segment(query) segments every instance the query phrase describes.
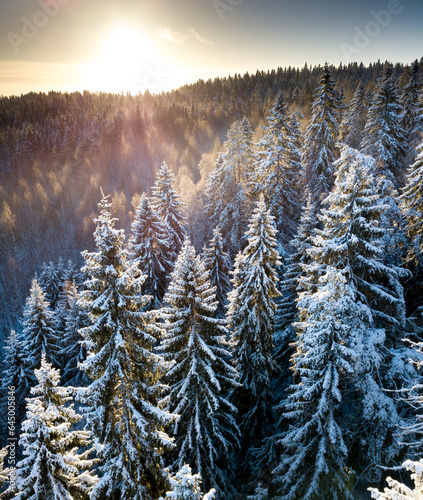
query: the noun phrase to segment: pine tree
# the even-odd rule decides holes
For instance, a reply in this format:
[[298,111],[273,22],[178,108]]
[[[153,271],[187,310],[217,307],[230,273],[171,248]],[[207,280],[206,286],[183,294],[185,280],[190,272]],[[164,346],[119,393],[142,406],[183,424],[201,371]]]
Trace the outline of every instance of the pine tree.
[[408,354],[403,365],[398,364],[398,368],[402,374],[407,373],[409,380],[408,384],[404,384],[402,391],[403,394],[402,401],[406,403],[407,407],[414,411],[406,413],[398,429],[397,438],[405,448],[408,458],[417,459],[421,454],[423,450],[423,442],[422,438],[423,434],[423,383],[421,372],[423,365],[423,342],[416,342],[408,340],[407,343],[409,345]]
[[346,95],[344,89],[341,85],[339,88],[335,89],[336,103],[338,111],[338,128],[340,128],[342,122],[347,108],[348,108],[347,104],[345,102]]
[[[8,415],[8,407],[9,395],[13,394],[15,426],[15,434],[19,437],[20,431],[20,427],[25,415],[25,411],[26,403],[25,398],[29,395],[30,385],[32,382],[32,378],[28,368],[23,359],[22,352],[24,346],[15,331],[11,331],[9,337],[6,341],[4,346],[5,352],[3,363],[4,368],[2,373],[1,386],[2,398],[1,415]],[[7,435],[7,419],[4,417],[2,427],[2,435],[5,439]]]
[[408,262],[413,263],[415,267],[423,268],[423,194],[422,190],[423,182],[423,141],[418,148],[418,155],[415,162],[409,168],[406,181],[401,198],[401,209],[408,223],[407,234],[410,241],[410,245],[407,257]]
[[329,68],[327,64],[325,64],[315,99],[312,105],[312,116],[305,135],[303,151],[302,150],[303,160],[307,173],[308,184],[314,201],[318,201],[329,192],[333,184],[333,164],[338,154],[336,146],[338,135],[339,113],[337,98]]
[[62,361],[63,369],[62,381],[66,385],[74,386],[78,387],[87,385],[88,379],[85,373],[79,369],[79,364],[86,359],[86,349],[82,342],[82,337],[78,331],[88,326],[89,322],[87,314],[81,308],[79,302],[79,293],[74,282],[68,282],[64,292],[65,301],[68,305],[64,319],[64,328],[65,334],[60,344],[60,356]]
[[294,163],[301,164],[301,177],[298,178],[299,186],[296,188],[299,193],[304,188],[306,181],[305,174],[305,170],[302,157],[303,135],[302,129],[300,123],[300,119],[303,119],[304,117],[299,111],[295,111],[289,115],[288,120],[288,124],[291,136],[291,142],[293,146],[292,151],[293,153],[292,158],[294,161]]
[[156,309],[160,307],[165,291],[167,283],[167,277],[173,266],[173,261],[169,259],[169,248],[171,248],[170,242],[164,226],[151,208],[148,198],[143,194],[139,205],[136,211],[134,220],[132,223],[132,236],[129,242],[130,260],[137,263],[138,267],[146,277],[142,289],[143,294],[152,296],[152,300],[148,307]]
[[421,141],[423,129],[423,113],[421,97],[422,97],[422,85],[423,81],[419,63],[416,59],[410,69],[409,78],[407,84],[403,90],[402,103],[403,108],[401,125],[404,130],[406,142],[406,164],[410,165],[415,162],[417,152],[417,148]]
[[292,384],[292,373],[290,360],[293,353],[293,344],[296,339],[294,324],[298,319],[297,297],[299,292],[307,289],[310,284],[304,274],[303,267],[311,261],[307,251],[312,245],[312,241],[317,223],[314,206],[309,195],[300,220],[297,235],[289,244],[295,251],[287,257],[284,263],[279,269],[279,279],[278,288],[281,292],[281,296],[276,299],[277,309],[275,316],[275,328],[273,338],[274,346],[273,357],[277,366],[272,382],[273,398],[278,408],[274,412],[276,419],[276,429],[273,435],[266,439],[263,446],[253,453],[253,466],[258,470],[272,469],[279,461],[281,450],[279,446],[280,434],[287,424],[287,420],[283,416],[279,410],[281,403],[285,400],[288,387]]
[[207,271],[209,272],[211,284],[215,289],[217,303],[218,303],[216,312],[220,317],[224,316],[225,306],[227,303],[227,295],[231,288],[229,276],[230,271],[229,256],[223,249],[223,242],[219,227],[216,227],[213,232],[213,236],[210,242],[209,247],[205,249],[204,256],[204,264]]
[[83,251],[85,265],[81,270],[90,277],[86,282],[86,289],[81,294],[80,304],[87,311],[92,324],[80,330],[89,355],[81,367],[93,381],[87,388],[81,390],[81,400],[86,406],[84,412],[88,426],[92,431],[102,464],[99,469],[102,475],[91,496],[93,500],[106,497],[112,500],[151,500],[158,497],[167,488],[167,476],[164,470],[160,453],[171,447],[171,440],[161,429],[173,420],[172,416],[157,407],[157,399],[161,391],[158,379],[167,366],[162,357],[152,352],[152,348],[157,339],[148,332],[148,313],[142,312],[149,299],[141,294],[144,278],[136,264],[128,265],[127,253],[124,249],[124,231],[115,229],[115,221],[110,214],[111,205],[104,196],[99,205],[100,215],[95,219],[96,227],[95,234],[96,252]]
[[294,251],[286,258],[285,266],[283,272],[283,278],[280,283],[279,287],[282,292],[282,296],[278,301],[278,308],[276,318],[278,331],[280,332],[297,320],[297,313],[296,300],[299,292],[309,287],[307,279],[302,280],[303,270],[305,265],[310,263],[311,259],[307,251],[312,245],[313,239],[317,225],[316,209],[310,194],[308,194],[306,204],[303,209],[297,232],[294,239],[290,240],[290,245]]
[[233,257],[244,244],[244,235],[248,222],[248,215],[250,204],[248,193],[252,174],[255,169],[256,158],[251,144],[251,130],[245,119],[233,124],[228,131],[226,140],[224,144],[224,152],[219,155],[216,161],[214,169],[207,180],[206,193],[206,215],[214,227],[220,226],[225,247]]
[[152,193],[151,206],[156,213],[164,227],[166,232],[169,246],[169,252],[167,259],[174,262],[182,246],[185,232],[184,227],[185,218],[182,214],[182,209],[183,205],[178,194],[174,186],[174,177],[165,161],[157,173],[155,182],[152,189]]
[[405,228],[408,238],[406,249],[405,264],[413,272],[413,279],[406,284],[406,291],[407,305],[410,316],[416,313],[420,316],[419,309],[421,312],[423,305],[422,296],[423,272],[423,198],[422,194],[423,178],[423,141],[417,149],[418,154],[415,163],[409,167],[404,188],[400,200],[400,209],[405,221]]
[[163,330],[164,339],[159,347],[165,358],[176,362],[162,379],[170,387],[164,401],[167,410],[180,415],[180,419],[172,425],[172,431],[176,439],[177,449],[173,466],[179,469],[187,462],[201,476],[206,487],[213,486],[223,496],[225,491],[233,492],[225,472],[228,468],[232,451],[238,447],[238,431],[234,417],[235,409],[224,396],[236,386],[236,371],[226,360],[230,355],[225,346],[225,337],[227,333],[223,320],[214,318],[217,304],[215,293],[211,285],[209,274],[205,269],[200,257],[195,255],[195,250],[187,238],[177,260],[170,285],[164,300],[168,307],[162,310],[160,316],[163,322],[157,325]]
[[397,89],[393,81],[392,74],[392,68],[386,64],[383,76],[379,81],[374,94],[373,101],[368,112],[368,116],[361,147],[362,151],[375,159],[378,173],[383,175],[390,180],[397,186],[402,181],[403,175],[403,164],[405,152],[404,146],[405,142],[404,130],[401,125],[401,116],[402,108]]
[[[75,283],[76,287],[78,288],[82,287],[83,283],[85,279],[79,268],[74,264],[72,260],[69,259],[67,263],[67,267],[64,267],[63,272],[63,282],[62,291],[66,287],[66,283],[69,282]],[[60,264],[60,259],[59,262]]]
[[353,97],[350,102],[341,124],[340,138],[342,142],[355,149],[359,149],[364,136],[364,130],[366,125],[368,110],[368,103],[364,84],[361,80],[355,92]]
[[246,177],[251,178],[255,169],[256,161],[256,154],[253,149],[253,132],[250,123],[245,116],[240,122],[241,128],[241,135],[240,148],[238,154],[242,159],[244,163],[244,172]]
[[274,471],[275,479],[276,499],[311,499],[324,498],[328,500],[343,499],[353,499],[350,490],[350,477],[346,468],[347,450],[340,425],[342,420],[341,409],[342,398],[340,388],[341,380],[354,374],[354,351],[345,344],[351,336],[357,335],[361,326],[359,317],[368,314],[356,304],[356,297],[345,276],[346,272],[328,266],[324,275],[320,278],[317,290],[311,293],[307,291],[301,293],[299,302],[300,320],[296,325],[298,337],[292,362],[296,383],[290,387],[290,393],[284,405],[286,416],[292,422],[280,442],[284,451],[280,464]]
[[[372,173],[375,169],[374,160],[345,145],[336,164],[337,172],[334,190],[326,201],[330,207],[320,216],[325,228],[319,231],[314,241],[315,246],[308,251],[314,262],[308,266],[309,281],[316,284],[325,271],[325,265],[347,270],[348,284],[354,291],[358,307],[367,311],[356,337],[349,337],[348,346],[358,352],[359,363],[355,369],[355,377],[351,383],[359,393],[358,401],[350,402],[358,414],[346,416],[349,423],[352,440],[351,448],[360,447],[360,463],[354,467],[366,465],[368,475],[376,477],[380,471],[374,466],[388,462],[397,450],[395,443],[390,443],[397,418],[395,407],[389,396],[383,392],[383,378],[382,363],[389,364],[388,350],[396,341],[397,332],[405,326],[405,306],[402,286],[399,280],[409,275],[405,270],[383,263],[384,257],[383,238],[386,230],[379,225],[382,214],[388,207],[381,204]],[[360,437],[356,432],[360,426]]]
[[34,397],[28,398],[26,419],[22,425],[22,435],[19,443],[23,450],[24,458],[17,464],[16,477],[16,490],[11,488],[16,500],[32,499],[36,500],[55,499],[53,500],[88,499],[91,491],[98,478],[88,471],[96,461],[86,459],[92,450],[89,450],[82,454],[77,454],[77,449],[89,444],[89,432],[79,430],[70,431],[71,426],[80,421],[81,417],[67,403],[72,400],[70,390],[59,386],[60,372],[47,362],[43,353],[40,369],[34,371],[38,384],[30,390]]
[[383,493],[374,488],[369,488],[369,490],[373,499],[384,500],[418,500],[423,498],[423,458],[418,461],[414,461],[408,460],[403,463],[403,467],[412,472],[411,477],[414,483],[414,487],[413,489],[387,476],[387,482],[390,488],[385,488]]
[[43,291],[39,285],[36,279],[34,279],[31,286],[30,293],[23,312],[22,331],[21,335],[23,347],[23,355],[24,361],[31,374],[36,367],[40,366],[42,354],[45,354],[48,362],[52,362],[55,366],[59,366],[57,355],[57,346],[58,338],[55,329],[55,318],[46,299]]
[[384,263],[388,264],[392,264],[396,266],[401,266],[405,256],[404,253],[408,244],[406,236],[405,223],[404,218],[399,207],[399,199],[398,192],[395,188],[393,182],[381,175],[377,180],[377,190],[379,197],[379,203],[385,207],[380,220],[381,227],[385,230],[385,234],[382,240],[383,245],[386,250],[385,254]]
[[61,259],[56,266],[55,262],[43,263],[41,273],[38,282],[44,293],[46,299],[49,303],[51,308],[54,310],[60,299],[63,288],[65,270]]
[[292,131],[290,119],[282,92],[280,91],[268,117],[269,125],[263,129],[267,132],[259,144],[263,157],[254,180],[253,193],[263,193],[267,202],[270,210],[276,221],[276,225],[283,243],[292,239],[300,213],[299,190],[302,178],[301,154]]
[[207,179],[204,193],[205,201],[205,206],[204,210],[205,214],[206,222],[209,226],[213,228],[218,226],[217,220],[218,221],[224,205],[224,194],[225,186],[224,181],[225,177],[224,160],[223,152],[219,152],[215,161],[213,170],[210,173]]
[[276,247],[274,220],[267,209],[263,198],[261,198],[253,213],[246,236],[248,243],[242,254],[238,255],[235,262],[235,270],[232,281],[234,289],[229,295],[228,324],[232,331],[231,339],[236,363],[242,386],[234,391],[233,398],[238,409],[238,418],[242,438],[240,460],[247,476],[250,468],[247,456],[252,447],[261,445],[262,440],[270,435],[273,423],[272,406],[271,378],[275,370],[275,363],[272,356],[275,307],[274,299],[280,296],[276,286],[277,279],[275,267],[280,265],[279,256]]
[[[69,282],[65,282],[62,284],[62,288],[59,300],[57,301],[55,309],[53,310],[54,318],[54,327],[55,333],[57,337],[57,347],[60,354],[61,346],[66,340],[66,318],[68,313],[69,305],[68,300],[66,294],[66,290],[69,285]],[[60,364],[60,369],[63,370],[67,361],[62,357],[59,358]]]
[[[166,498],[177,500],[213,500],[215,497],[215,491],[213,488],[204,496],[201,491],[201,474],[192,474],[191,467],[185,463],[182,468],[179,470],[175,476],[170,478],[172,488],[172,491],[166,493]],[[165,500],[161,498],[160,500]]]
[[302,147],[303,134],[301,128],[300,122],[299,120],[304,117],[299,111],[295,111],[289,115],[288,122],[289,127],[291,134],[291,139],[294,147],[293,152],[299,151],[300,156],[298,157],[299,161],[302,161],[301,149]]
[[297,296],[299,292],[303,291],[311,284],[303,276],[303,268],[306,264],[310,264],[310,257],[306,251],[311,247],[317,224],[314,205],[310,194],[308,194],[307,201],[300,219],[297,234],[290,244],[295,251],[287,257],[279,287],[282,296],[276,300],[278,306],[275,318],[275,327],[274,342],[275,346],[274,357],[278,365],[278,375],[276,387],[280,398],[291,380],[290,359],[292,352],[290,345],[294,342],[296,337],[293,323],[298,320]]

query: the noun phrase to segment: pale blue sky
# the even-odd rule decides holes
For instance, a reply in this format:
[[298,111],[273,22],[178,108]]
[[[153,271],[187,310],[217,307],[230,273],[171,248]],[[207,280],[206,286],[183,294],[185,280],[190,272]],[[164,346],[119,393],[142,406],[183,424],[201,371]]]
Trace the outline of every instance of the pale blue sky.
[[379,59],[408,63],[423,56],[423,0],[359,0],[351,1],[317,0],[50,0],[0,0],[0,94],[17,94],[31,90],[117,90],[120,84],[124,91],[149,87],[154,91],[171,88],[197,79],[290,66],[301,66],[306,62],[310,64],[361,62],[367,64]]

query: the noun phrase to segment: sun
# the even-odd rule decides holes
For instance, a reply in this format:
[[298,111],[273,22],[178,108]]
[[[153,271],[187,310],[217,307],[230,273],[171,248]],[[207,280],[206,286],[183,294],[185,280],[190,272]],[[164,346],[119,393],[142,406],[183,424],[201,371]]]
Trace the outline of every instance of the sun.
[[123,92],[136,93],[143,89],[149,69],[156,55],[156,50],[152,43],[139,29],[126,25],[121,25],[113,28],[106,36],[101,46],[101,52],[96,63],[93,64],[91,69],[90,86],[93,90],[99,90],[118,93]]
[[143,59],[143,52],[149,49],[149,42],[143,36],[141,32],[133,28],[126,26],[118,26],[109,33],[105,41],[103,58],[107,61],[126,66],[131,65]]

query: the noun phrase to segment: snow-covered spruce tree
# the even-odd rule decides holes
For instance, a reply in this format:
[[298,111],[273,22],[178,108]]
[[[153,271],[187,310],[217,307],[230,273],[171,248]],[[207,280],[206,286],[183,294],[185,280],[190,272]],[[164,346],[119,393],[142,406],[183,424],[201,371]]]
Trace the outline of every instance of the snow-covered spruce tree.
[[[24,418],[26,409],[26,398],[29,394],[30,386],[33,381],[33,379],[23,359],[23,345],[15,331],[11,331],[8,339],[6,340],[4,348],[5,352],[3,363],[3,370],[1,384],[2,399],[0,409],[2,416],[8,415],[8,406],[9,396],[14,395],[13,406],[15,422],[15,433],[18,437],[20,433],[20,426]],[[2,435],[5,441],[8,434],[6,429],[7,421],[5,417],[2,421]]]
[[232,331],[231,340],[238,372],[242,386],[233,391],[233,400],[238,410],[238,420],[241,433],[241,446],[240,461],[243,472],[247,478],[251,470],[248,456],[253,447],[261,446],[263,439],[271,435],[273,426],[271,378],[275,370],[275,364],[272,354],[273,345],[272,338],[274,331],[274,320],[276,305],[274,301],[280,294],[276,287],[277,279],[275,267],[281,264],[277,250],[276,235],[277,231],[274,226],[274,220],[261,197],[252,215],[246,237],[249,245],[236,257],[233,281],[234,290],[229,293],[228,324]]
[[64,267],[63,274],[63,288],[65,288],[67,282],[71,282],[75,283],[76,287],[79,288],[83,285],[84,279],[85,279],[79,268],[75,265],[73,261],[69,259],[66,266]]
[[[301,175],[298,179],[299,187],[297,187],[297,192],[302,193],[306,188],[306,174],[303,160],[302,156],[303,138],[303,132],[300,123],[300,119],[303,119],[304,117],[299,111],[295,111],[289,115],[288,123],[291,135],[291,139],[293,147],[293,153],[294,151],[293,159],[301,163]],[[297,157],[297,153],[300,155]]]
[[204,219],[204,231],[205,239],[211,239],[213,233],[213,229],[219,225],[217,221],[218,221],[224,205],[223,197],[225,173],[223,167],[223,152],[218,152],[214,165],[206,180],[203,196],[203,201],[204,205],[203,209]]
[[406,250],[405,265],[413,272],[413,279],[406,283],[406,289],[407,305],[410,315],[416,313],[420,316],[423,306],[423,296],[422,292],[423,278],[423,195],[422,191],[423,181],[423,141],[417,149],[418,154],[415,162],[409,167],[404,188],[400,200],[400,208],[405,220],[405,228],[408,238]]
[[[296,237],[290,242],[293,252],[288,256],[279,272],[279,279],[278,288],[281,292],[281,296],[275,299],[277,306],[273,339],[274,347],[273,355],[277,368],[272,380],[272,388],[275,404],[279,407],[286,397],[288,388],[292,383],[291,359],[293,352],[293,344],[296,339],[294,324],[298,319],[297,297],[299,292],[309,288],[311,284],[304,275],[303,267],[311,261],[307,251],[311,246],[317,223],[315,212],[315,207],[311,200],[311,195],[307,195],[307,203],[303,210]],[[278,463],[281,451],[278,442],[280,438],[280,433],[287,425],[287,420],[278,409],[274,411],[276,423],[275,433],[267,439],[262,447],[254,451],[252,458],[253,466],[258,469],[271,469]]]
[[173,267],[173,260],[169,260],[169,248],[172,248],[169,238],[164,226],[150,206],[148,198],[143,194],[139,205],[136,210],[134,220],[132,223],[132,236],[129,242],[129,254],[131,262],[136,262],[139,268],[146,277],[142,289],[142,293],[154,297],[147,306],[150,308],[159,309],[166,289],[169,274]]
[[411,478],[414,482],[414,488],[412,489],[405,485],[387,476],[387,482],[390,488],[384,488],[383,493],[374,488],[369,488],[369,490],[373,499],[382,500],[420,500],[423,496],[423,458],[418,461],[414,461],[408,460],[403,463],[403,467],[412,472]]
[[409,375],[409,382],[408,387],[402,390],[402,396],[401,401],[406,403],[410,411],[405,416],[398,428],[397,439],[406,447],[407,457],[414,460],[421,456],[423,449],[423,383],[421,372],[423,365],[423,342],[418,342],[408,341],[409,347],[408,357],[403,367],[399,366],[402,372],[407,372]]
[[388,264],[392,264],[397,266],[401,266],[403,262],[408,244],[406,233],[406,223],[399,207],[399,195],[392,181],[382,175],[377,178],[377,192],[379,196],[379,203],[386,207],[381,215],[380,224],[385,231],[385,235],[382,239],[382,243],[385,249],[385,255],[384,262]]
[[[68,313],[69,307],[68,299],[66,295],[66,290],[70,283],[81,286],[83,282],[82,274],[76,270],[75,266],[71,260],[69,260],[66,268],[61,259],[59,259],[57,266],[51,262],[48,265],[44,264],[44,286],[40,285],[46,295],[46,298],[49,302],[54,314],[55,323],[54,327],[57,338],[57,345],[59,346],[64,342],[66,343],[65,334],[66,336],[66,318]],[[59,360],[61,370],[65,368],[66,360],[62,356]]]
[[407,220],[407,234],[410,241],[410,245],[407,256],[407,261],[415,267],[423,268],[423,172],[423,141],[418,148],[418,155],[415,162],[409,168],[405,184],[401,198],[401,203],[400,207],[402,212]]
[[[68,309],[68,303],[66,298],[65,289],[66,284],[64,284],[60,299],[59,299],[53,312],[54,316],[54,328],[57,339],[57,345],[59,345],[63,342],[65,335],[65,321]],[[62,369],[64,366],[62,357],[60,360],[60,368]]]
[[404,176],[403,169],[403,165],[405,153],[405,138],[404,131],[401,125],[402,107],[397,89],[392,77],[392,68],[387,64],[375,90],[372,103],[369,109],[364,135],[361,145],[361,150],[367,155],[371,156],[375,159],[378,172],[394,182],[397,187],[401,182]]
[[244,245],[243,236],[247,226],[249,202],[247,193],[251,174],[254,170],[254,155],[249,137],[245,137],[243,123],[239,120],[231,126],[227,133],[227,139],[223,145],[224,151],[220,168],[222,174],[218,177],[222,184],[214,186],[208,186],[209,189],[216,189],[219,194],[217,206],[217,217],[212,221],[221,228],[226,248],[235,253]]
[[299,299],[300,321],[295,324],[298,337],[292,361],[295,379],[295,384],[290,387],[290,393],[283,407],[290,422],[288,430],[284,433],[280,443],[284,451],[280,463],[274,472],[273,487],[276,495],[271,498],[288,500],[305,499],[346,500],[351,498],[351,476],[346,468],[347,450],[340,425],[343,417],[341,411],[342,398],[341,391],[341,380],[353,376],[355,352],[347,346],[349,338],[359,335],[362,324],[361,318],[367,314],[356,302],[356,292],[349,285],[346,276],[347,272],[328,266],[324,275],[320,277],[316,292],[301,292]]
[[250,123],[245,116],[240,122],[241,126],[241,138],[239,154],[241,155],[245,164],[244,165],[245,175],[250,179],[255,169],[256,163],[256,154],[253,148],[253,132]]
[[293,237],[301,211],[299,189],[302,183],[302,176],[301,153],[297,146],[295,138],[291,129],[290,117],[281,91],[275,101],[268,117],[269,125],[263,129],[267,132],[259,144],[262,159],[254,179],[254,184],[251,188],[252,193],[263,193],[270,210],[275,219],[278,232],[278,237],[283,243],[287,243]]
[[185,219],[182,213],[182,209],[183,205],[177,192],[174,186],[174,176],[165,162],[164,162],[157,173],[155,182],[152,188],[151,206],[156,213],[164,227],[166,232],[169,246],[167,259],[174,263],[183,244],[185,232],[184,227]]
[[67,308],[64,320],[64,329],[65,333],[60,344],[60,358],[64,367],[62,378],[63,384],[78,387],[87,385],[88,379],[85,372],[81,371],[78,364],[83,362],[86,357],[86,349],[82,342],[82,337],[79,332],[79,330],[89,325],[88,317],[85,311],[81,307],[79,303],[79,292],[73,282],[68,282],[64,291],[64,297],[67,304]]
[[318,89],[312,105],[312,116],[306,131],[302,153],[303,162],[306,169],[307,177],[309,188],[315,202],[320,201],[322,197],[326,196],[332,187],[333,183],[333,164],[338,154],[336,144],[338,136],[339,114],[338,103],[333,81],[327,64],[325,64]]
[[[294,147],[294,151],[297,150],[301,155],[302,139],[303,135],[300,123],[300,119],[305,117],[298,111],[295,111],[289,115],[288,123],[291,134],[291,139],[293,143]],[[302,159],[302,155],[300,157],[300,162]]]
[[17,464],[16,477],[16,489],[11,488],[14,500],[23,500],[27,499],[40,500],[50,499],[54,500],[89,499],[91,491],[97,480],[96,476],[88,471],[96,461],[87,459],[92,450],[79,455],[76,449],[90,445],[89,432],[80,430],[71,430],[72,426],[81,420],[81,416],[76,413],[72,406],[67,405],[72,400],[70,390],[59,386],[60,372],[47,362],[44,353],[41,360],[41,367],[34,371],[38,384],[30,390],[34,397],[28,398],[26,419],[22,425],[22,434],[19,443],[23,450],[24,458]]
[[33,373],[34,369],[40,366],[42,354],[45,354],[48,362],[52,362],[55,366],[59,366],[59,362],[57,356],[57,346],[58,338],[55,331],[55,320],[54,313],[52,312],[43,291],[35,278],[32,282],[29,296],[26,301],[25,307],[23,312],[22,331],[20,336],[22,340],[24,362],[31,373]]
[[403,108],[401,124],[405,132],[406,146],[406,165],[414,163],[417,153],[417,148],[422,139],[423,127],[423,97],[422,90],[423,76],[420,67],[419,62],[415,60],[409,71],[409,78],[407,84],[403,90],[402,97],[402,102]]
[[209,243],[209,247],[206,248],[203,256],[205,268],[209,273],[212,287],[215,287],[215,291],[217,303],[217,308],[216,312],[218,316],[223,317],[225,313],[225,306],[227,303],[227,295],[231,288],[230,280],[229,276],[230,270],[229,258],[228,254],[224,251],[222,238],[219,227],[216,227],[213,232],[213,236]]
[[[201,491],[201,474],[192,474],[191,468],[188,464],[184,464],[174,477],[170,477],[170,481],[172,489],[173,490],[166,493],[166,499],[181,500],[213,500],[215,497],[215,490],[211,489],[205,496]],[[162,497],[160,500],[164,500]]]
[[187,462],[201,477],[206,488],[215,487],[220,498],[226,498],[225,494],[234,493],[227,474],[230,462],[230,455],[238,446],[239,433],[234,415],[237,410],[225,399],[228,392],[237,386],[237,372],[227,361],[230,355],[225,346],[225,337],[227,333],[223,320],[214,318],[217,304],[214,290],[211,285],[209,274],[206,270],[203,263],[188,239],[186,239],[177,260],[168,291],[165,296],[164,301],[167,307],[161,310],[159,327],[163,332],[163,339],[159,348],[165,358],[175,362],[162,380],[170,387],[163,401],[167,410],[181,416],[172,426],[172,433],[176,438],[177,449],[173,457],[173,468],[178,470]]
[[249,129],[244,120],[235,122],[228,131],[226,140],[224,144],[224,152],[219,155],[216,161],[214,169],[207,180],[206,193],[206,215],[214,227],[219,226],[222,233],[225,249],[229,251],[232,257],[244,246],[244,234],[248,224],[248,215],[250,204],[248,197],[248,187],[255,168],[255,154],[252,147]]
[[355,375],[350,385],[356,389],[348,392],[354,400],[348,402],[354,411],[344,417],[349,429],[352,467],[357,470],[366,467],[368,478],[376,478],[380,472],[376,465],[386,464],[397,450],[396,446],[391,437],[398,419],[395,407],[389,395],[382,390],[383,377],[389,363],[388,349],[396,342],[396,332],[405,326],[405,306],[400,279],[408,276],[408,272],[392,265],[384,264],[383,238],[386,232],[379,222],[383,213],[388,207],[381,205],[373,174],[375,160],[345,145],[336,164],[336,177],[334,189],[325,202],[329,207],[320,218],[324,225],[314,240],[315,246],[308,251],[314,262],[306,268],[311,282],[316,283],[327,266],[333,266],[340,270],[345,270],[348,285],[354,290],[357,305],[367,311],[358,337],[349,337],[347,345],[355,350],[359,362],[355,366]]
[[54,310],[59,301],[62,293],[64,281],[65,268],[61,259],[56,265],[55,262],[43,263],[40,275],[38,281],[39,284],[45,294],[46,300],[50,303],[50,307]]
[[278,367],[278,373],[276,387],[276,399],[282,397],[291,379],[290,360],[292,353],[291,345],[296,339],[295,330],[293,323],[298,320],[298,310],[296,301],[299,293],[311,284],[303,275],[303,266],[310,263],[310,257],[306,251],[311,247],[317,224],[317,219],[315,213],[315,207],[309,194],[301,216],[296,236],[290,243],[294,251],[287,257],[279,286],[282,295],[277,300],[277,309],[275,317],[274,349],[274,357]]
[[358,150],[363,139],[364,131],[366,125],[368,109],[368,103],[364,83],[360,81],[355,92],[353,97],[350,102],[341,124],[340,136],[340,140],[349,146]]
[[340,126],[346,110],[348,106],[346,105],[345,100],[346,97],[344,89],[341,85],[340,87],[335,90],[335,92],[337,103],[338,111],[339,109],[338,116],[338,126]]
[[88,277],[85,290],[81,292],[80,306],[87,311],[92,324],[80,331],[88,352],[87,360],[79,366],[94,381],[86,388],[80,390],[80,400],[86,405],[84,411],[88,427],[92,432],[101,462],[99,469],[101,476],[91,495],[92,499],[106,498],[112,500],[154,500],[167,489],[167,475],[163,468],[161,453],[172,446],[171,440],[161,429],[173,420],[173,416],[157,408],[157,399],[162,390],[158,379],[167,366],[162,357],[151,351],[156,340],[147,329],[148,313],[141,312],[148,302],[150,297],[142,295],[141,290],[145,278],[135,264],[128,265],[127,253],[124,247],[124,232],[115,228],[115,219],[110,216],[110,204],[106,196],[99,203],[100,214],[95,220],[96,228],[94,234],[97,250],[93,252],[84,251],[85,266],[81,269]]

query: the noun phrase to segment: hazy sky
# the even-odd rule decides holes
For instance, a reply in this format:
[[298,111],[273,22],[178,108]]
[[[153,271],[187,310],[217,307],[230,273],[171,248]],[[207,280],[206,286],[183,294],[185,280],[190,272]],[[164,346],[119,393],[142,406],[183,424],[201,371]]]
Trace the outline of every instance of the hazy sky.
[[31,91],[66,90],[142,91],[148,88],[153,92],[173,88],[187,82],[244,72],[310,64],[361,62],[368,63],[379,59],[408,63],[423,56],[423,0],[149,0],[0,0],[0,94],[7,95]]

